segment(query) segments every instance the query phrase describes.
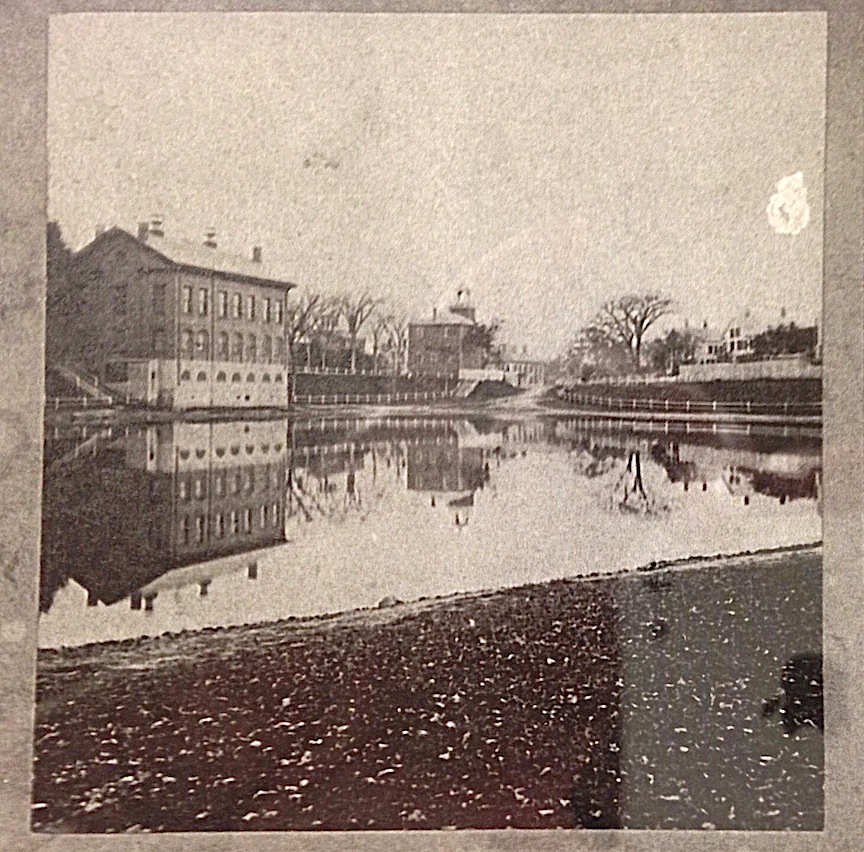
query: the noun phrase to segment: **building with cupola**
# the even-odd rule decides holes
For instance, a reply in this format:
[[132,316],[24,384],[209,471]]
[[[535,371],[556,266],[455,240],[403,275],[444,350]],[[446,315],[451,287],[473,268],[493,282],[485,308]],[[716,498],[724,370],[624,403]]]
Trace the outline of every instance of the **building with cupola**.
[[476,310],[467,289],[459,289],[453,299],[448,299],[432,310],[431,317],[409,324],[408,351],[408,370],[413,376],[435,376],[456,379],[464,377],[465,371],[480,370],[484,367],[487,352],[476,316]]

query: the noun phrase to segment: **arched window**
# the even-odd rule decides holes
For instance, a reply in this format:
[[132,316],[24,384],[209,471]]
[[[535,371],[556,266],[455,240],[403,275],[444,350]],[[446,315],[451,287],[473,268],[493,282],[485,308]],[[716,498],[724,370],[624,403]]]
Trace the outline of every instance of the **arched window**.
[[222,383],[226,382],[226,373],[223,371],[219,371],[216,378],[217,382],[222,382]]
[[264,373],[262,377],[262,381],[265,383],[269,383],[271,382],[271,378],[269,373]]
[[197,381],[201,382],[207,380],[207,375],[205,371],[199,371],[197,375]]
[[241,375],[239,372],[235,372],[232,376],[232,382],[240,383],[241,379]]
[[280,373],[276,373],[274,381],[277,383],[281,383],[282,381],[282,374]]
[[191,374],[189,370],[183,370],[180,375],[180,380],[183,381],[187,381],[191,380]]
[[251,372],[247,374],[246,381],[250,383],[254,383],[255,381],[255,374]]

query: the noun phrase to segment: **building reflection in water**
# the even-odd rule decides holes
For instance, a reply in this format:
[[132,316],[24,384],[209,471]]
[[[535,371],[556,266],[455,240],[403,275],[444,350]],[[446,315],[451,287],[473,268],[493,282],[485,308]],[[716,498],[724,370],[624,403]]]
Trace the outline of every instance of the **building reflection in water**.
[[144,427],[119,436],[103,433],[100,447],[94,443],[83,455],[74,449],[47,464],[43,494],[41,610],[47,613],[57,589],[71,578],[87,591],[88,605],[113,604],[128,597],[133,610],[153,611],[158,594],[164,589],[198,584],[201,596],[207,596],[212,578],[244,569],[251,580],[257,578],[258,566],[254,554],[284,541],[285,483],[289,433],[285,419],[228,423],[175,423]]
[[[89,604],[115,604],[128,598],[132,609],[153,612],[161,591],[197,585],[199,596],[211,605],[159,623],[195,627],[373,605],[388,595],[402,599],[594,571],[690,553],[694,546],[735,549],[747,514],[762,523],[746,541],[760,543],[771,528],[770,547],[782,536],[773,520],[780,503],[819,503],[819,447],[789,448],[751,441],[747,446],[715,446],[634,436],[576,418],[472,419],[381,417],[365,418],[161,424],[126,432],[109,429],[47,436],[44,496],[41,610],[48,613],[57,590],[70,578],[85,589]],[[275,583],[267,600],[253,594],[231,596],[231,607],[215,608],[224,595],[212,581],[224,575],[256,577],[263,571]],[[380,593],[375,599],[350,597],[344,582],[345,552],[356,552]],[[46,626],[46,643],[76,634],[74,624],[64,625],[73,601],[66,596],[63,613]],[[604,488],[631,514],[652,516],[652,530],[641,517],[612,520],[602,515]],[[816,530],[812,511],[779,520],[788,528]],[[692,483],[691,495],[708,488],[716,499],[704,505],[681,492]],[[110,630],[121,630],[116,620],[86,635],[112,638]],[[530,553],[518,544],[529,537],[535,543]]]

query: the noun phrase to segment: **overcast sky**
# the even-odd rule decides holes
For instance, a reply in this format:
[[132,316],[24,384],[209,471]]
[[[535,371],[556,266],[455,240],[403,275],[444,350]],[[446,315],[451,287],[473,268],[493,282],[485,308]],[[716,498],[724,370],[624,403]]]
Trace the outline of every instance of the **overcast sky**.
[[[457,286],[470,286],[481,319],[503,319],[503,338],[543,356],[559,351],[605,298],[656,289],[675,297],[682,317],[722,325],[747,307],[767,322],[778,322],[781,305],[798,321],[813,321],[821,306],[822,220],[825,77],[825,21],[823,14],[598,16],[269,14],[177,15],[57,15],[51,19],[49,51],[49,213],[76,249],[90,240],[97,225],[128,227],[156,212],[164,216],[167,233],[197,239],[212,225],[223,248],[244,254],[260,243],[269,259],[302,287],[329,292],[369,289],[411,316],[422,316]],[[802,171],[811,216],[800,234],[775,233],[765,212],[780,179]]]

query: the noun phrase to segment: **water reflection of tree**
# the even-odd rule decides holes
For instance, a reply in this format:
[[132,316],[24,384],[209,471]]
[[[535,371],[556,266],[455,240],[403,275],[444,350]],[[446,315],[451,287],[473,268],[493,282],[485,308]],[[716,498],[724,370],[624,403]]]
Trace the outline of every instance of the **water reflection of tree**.
[[642,470],[642,459],[640,450],[634,450],[629,453],[626,466],[616,483],[612,493],[612,502],[614,507],[621,511],[647,515],[657,514],[663,508],[654,495],[646,491]]
[[[373,504],[382,498],[387,488],[385,482],[379,479],[379,469],[382,459],[387,469],[394,469],[397,481],[404,466],[404,448],[395,442],[387,442],[382,447],[351,443],[342,451],[333,454],[326,464],[321,456],[307,455],[305,459],[299,458],[293,463],[288,483],[288,497],[286,513],[289,517],[300,514],[308,523],[317,517],[339,522],[354,513],[366,517]],[[369,481],[364,484],[359,475],[366,467],[367,458],[370,463]]]

